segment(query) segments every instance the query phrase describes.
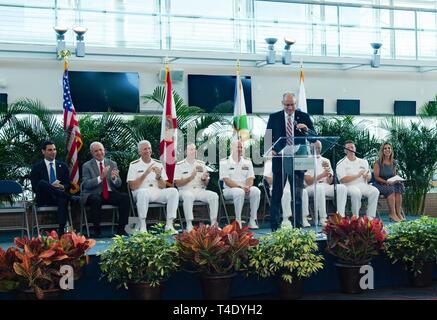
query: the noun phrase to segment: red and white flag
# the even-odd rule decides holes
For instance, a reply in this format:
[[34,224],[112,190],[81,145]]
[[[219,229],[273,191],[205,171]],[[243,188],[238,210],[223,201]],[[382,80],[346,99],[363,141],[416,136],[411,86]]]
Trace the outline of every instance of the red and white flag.
[[177,137],[176,138],[177,123],[176,110],[173,95],[169,68],[167,65],[166,70],[165,97],[161,127],[160,150],[160,160],[165,167],[168,183],[173,183],[176,160],[176,152],[175,154]]
[[303,112],[307,113],[307,102],[305,89],[304,82],[304,76],[303,67],[301,63],[300,80],[300,85],[298,98],[297,109]]
[[70,192],[74,194],[78,192],[80,188],[79,183],[79,166],[77,157],[83,143],[82,142],[81,135],[78,122],[76,118],[76,112],[71,98],[68,74],[68,64],[66,60],[64,63],[63,88],[63,98],[64,120],[64,129],[66,136],[67,155],[66,160],[69,169],[70,175],[71,187]]

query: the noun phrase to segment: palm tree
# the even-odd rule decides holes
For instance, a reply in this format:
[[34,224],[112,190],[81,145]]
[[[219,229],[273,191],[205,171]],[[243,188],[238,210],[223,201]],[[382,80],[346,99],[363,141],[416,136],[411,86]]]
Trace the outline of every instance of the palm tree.
[[434,101],[430,101],[422,106],[419,112],[419,116],[424,117],[437,117],[437,94],[434,98]]

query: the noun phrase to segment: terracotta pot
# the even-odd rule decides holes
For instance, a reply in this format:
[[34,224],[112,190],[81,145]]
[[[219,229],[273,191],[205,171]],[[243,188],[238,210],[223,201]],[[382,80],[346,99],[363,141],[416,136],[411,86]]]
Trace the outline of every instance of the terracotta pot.
[[279,277],[277,280],[278,285],[279,289],[279,295],[280,299],[287,300],[293,300],[298,299],[303,296],[304,282],[302,278],[293,277],[293,283],[289,283],[283,280]]
[[362,293],[363,291],[360,286],[360,280],[363,275],[359,272],[362,265],[351,265],[339,263],[334,263],[337,267],[341,290],[343,293],[354,294],[358,293]]
[[235,272],[230,274],[221,274],[217,275],[211,274],[202,274],[201,277],[202,288],[204,299],[209,300],[226,300],[230,298],[230,293],[232,281],[236,274]]
[[[42,290],[43,292],[43,298],[40,300],[62,300],[63,298],[63,292],[64,291],[59,288],[53,288],[55,289]],[[17,294],[16,296],[17,300],[39,300],[36,295],[33,289],[28,289],[24,290],[20,290]]]
[[413,272],[410,273],[410,281],[413,287],[428,287],[432,286],[433,282],[432,275],[433,277],[434,262],[425,262],[422,268],[421,273],[416,275],[415,276]]
[[150,287],[150,283],[144,282],[146,283],[132,283],[128,284],[129,291],[132,299],[135,300],[160,300],[163,288],[163,286],[161,285],[154,287]]

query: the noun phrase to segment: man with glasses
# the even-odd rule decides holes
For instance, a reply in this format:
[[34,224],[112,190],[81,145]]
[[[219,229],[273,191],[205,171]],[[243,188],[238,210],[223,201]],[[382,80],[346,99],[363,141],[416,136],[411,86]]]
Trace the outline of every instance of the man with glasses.
[[[289,143],[294,144],[293,138],[298,137],[302,137],[306,136],[308,131],[314,131],[313,124],[308,114],[296,109],[296,103],[295,94],[287,92],[283,94],[282,102],[283,110],[270,115],[267,126],[266,135],[267,137],[271,136],[274,146],[272,150],[273,158],[272,166],[273,174],[272,204],[271,209],[271,225],[272,231],[276,231],[281,224],[280,217],[281,200],[286,180],[289,181],[292,195],[294,193],[296,216],[295,215],[296,227],[302,227],[302,195],[304,175],[304,171],[294,171],[294,191],[293,188],[293,177],[290,175],[283,175],[282,158],[277,156],[281,150],[285,148]],[[287,138],[276,144],[274,143],[280,138]]]

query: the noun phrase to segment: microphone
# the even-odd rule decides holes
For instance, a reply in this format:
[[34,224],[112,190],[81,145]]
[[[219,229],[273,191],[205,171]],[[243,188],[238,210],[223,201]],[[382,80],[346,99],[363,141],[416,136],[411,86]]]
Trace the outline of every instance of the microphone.
[[298,124],[296,120],[294,120],[293,124],[296,129],[304,135],[306,135],[308,133],[313,134],[311,135],[317,136],[317,133],[313,130],[311,130],[311,129],[307,127],[307,130],[305,130],[298,128],[297,127]]

